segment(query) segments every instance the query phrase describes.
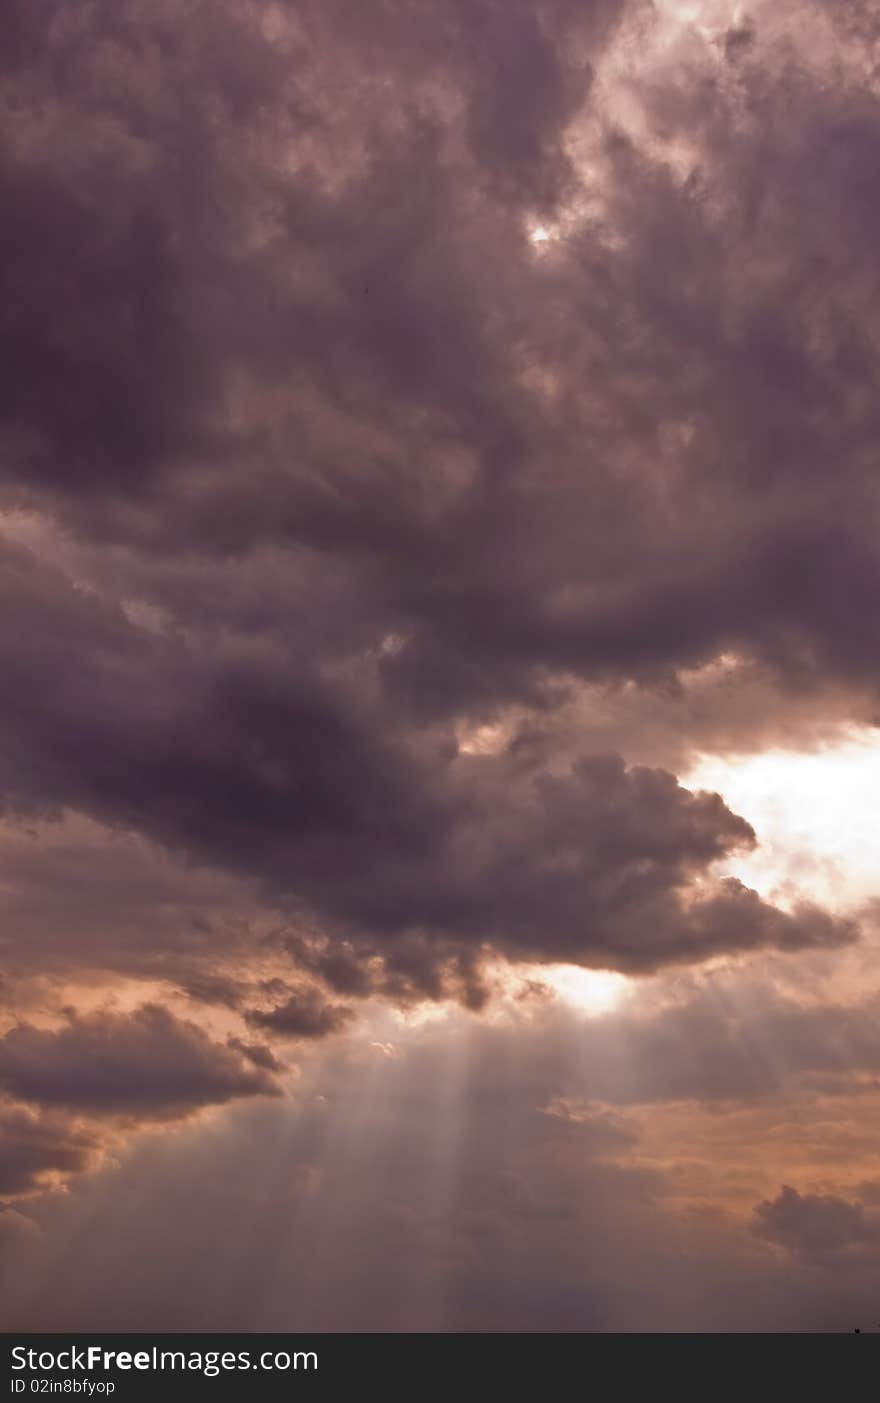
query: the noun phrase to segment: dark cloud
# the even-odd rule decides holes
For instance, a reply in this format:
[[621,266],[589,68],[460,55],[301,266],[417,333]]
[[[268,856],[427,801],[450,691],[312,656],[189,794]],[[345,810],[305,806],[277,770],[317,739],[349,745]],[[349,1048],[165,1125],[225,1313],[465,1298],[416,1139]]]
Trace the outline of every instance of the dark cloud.
[[11,1197],[37,1191],[53,1181],[66,1178],[95,1166],[99,1158],[100,1142],[94,1134],[56,1114],[40,1114],[28,1108],[6,1104],[0,1107],[0,1196]]
[[[420,16],[388,5],[381,46],[345,7],[158,9],[56,6],[39,57],[10,78],[19,105],[7,148],[9,335],[16,348],[9,391],[11,499],[46,502],[85,533],[105,531],[167,553],[243,554],[265,539],[319,557],[318,594],[329,556],[346,579],[350,644],[398,633],[406,644],[383,664],[388,687],[418,710],[465,710],[539,692],[547,669],[593,676],[658,676],[734,646],[792,677],[874,675],[863,607],[878,592],[865,455],[877,427],[870,389],[876,368],[871,173],[879,128],[876,98],[846,73],[838,84],[756,27],[751,64],[726,77],[714,48],[686,67],[657,66],[641,97],[648,131],[641,145],[617,128],[611,95],[597,107],[591,75],[622,7],[485,3]],[[564,224],[564,239],[536,252],[526,227],[537,219]],[[685,138],[694,147],[687,179],[664,157]]]
[[[728,950],[841,944],[853,931],[818,911],[781,912],[729,882],[693,895],[691,882],[752,835],[720,802],[676,788],[672,777],[585,755],[575,713],[557,719],[578,685],[672,689],[728,649],[784,690],[861,688],[875,678],[869,602],[879,587],[865,454],[875,435],[870,170],[880,125],[875,98],[852,78],[832,87],[755,22],[745,62],[728,75],[712,44],[689,66],[658,59],[638,96],[644,127],[625,133],[606,51],[623,23],[651,32],[650,16],[615,4],[444,5],[418,18],[407,6],[385,6],[382,41],[345,6],[75,7],[57,0],[39,20],[17,9],[1,175],[15,216],[4,229],[6,339],[16,349],[7,394],[6,502],[56,532],[62,569],[10,546],[2,566],[11,625],[3,637],[1,713],[9,740],[0,781],[12,813],[42,816],[71,809],[263,883],[264,897],[347,946],[322,954],[323,976],[342,991],[457,992],[476,1008],[486,997],[481,951],[647,970]],[[467,756],[460,736],[517,706],[525,714],[507,752]],[[667,154],[690,142],[687,177]],[[179,982],[205,990],[192,963]]]
[[732,25],[724,34],[722,43],[725,56],[729,62],[735,62],[750,50],[755,41],[756,33],[753,24],[746,20],[736,25]]
[[239,1053],[255,1066],[270,1072],[281,1073],[284,1069],[284,1065],[265,1044],[248,1042],[240,1038],[230,1037],[227,1041],[229,1047],[234,1051]]
[[223,1005],[234,1010],[242,1003],[243,991],[241,982],[222,974],[214,974],[197,970],[182,983],[182,991],[190,998],[199,1003]]
[[176,1019],[160,1005],[147,1005],[130,1014],[102,1012],[81,1016],[71,1012],[65,1026],[53,1032],[22,1023],[0,1038],[0,1085],[17,1098],[56,1107],[69,1107],[98,1114],[127,1115],[145,1119],[172,1119],[202,1107],[224,1103],[241,1096],[280,1095],[278,1083],[268,1071],[243,1058],[235,1049],[213,1041],[198,1025]]
[[253,1008],[245,1011],[245,1019],[252,1026],[286,1039],[319,1039],[340,1031],[349,1023],[353,1016],[353,1010],[346,1006],[327,1002],[318,989],[304,988],[295,991],[282,1003],[267,1009]]
[[868,1218],[862,1205],[830,1195],[802,1194],[786,1184],[775,1199],[761,1202],[755,1209],[755,1231],[772,1241],[811,1257],[820,1259],[831,1253],[873,1242],[878,1239],[878,1224]]
[[[709,1227],[705,1201],[660,1211],[695,1168],[654,1163],[637,1108],[697,1104],[713,1115],[771,1115],[775,1097],[867,1098],[879,1065],[873,985],[839,996],[817,980],[858,967],[856,920],[788,893],[771,900],[727,873],[757,835],[720,797],[678,783],[698,753],[818,745],[852,723],[878,724],[877,374],[880,363],[877,160],[880,142],[873,6],[792,0],[735,17],[712,4],[699,27],[642,0],[385,0],[375,13],[344,0],[8,2],[0,67],[0,358],[0,838],[5,902],[0,1085],[11,1100],[0,1187],[24,1195],[94,1167],[107,1137],[241,1099],[228,1118],[281,1143],[277,1041],[301,1039],[304,1064],[337,1068],[295,1110],[302,1141],[289,1178],[250,1204],[256,1245],[236,1289],[243,1319],[289,1328],[266,1298],[288,1192],[309,1219],[302,1261],[331,1263],[344,1279],[340,1302],[306,1298],[306,1322],[578,1328],[716,1321],[731,1307],[740,1326],[798,1320],[773,1243],[824,1262],[858,1256],[868,1218],[840,1185],[790,1174],[731,1189],[731,1217]],[[478,1014],[520,961],[667,975],[607,1021],[584,1022],[545,995],[516,1004],[542,1031],[525,1059],[487,1017],[445,1057],[432,1044],[416,1091],[376,1007],[452,998]],[[188,1238],[197,1264],[247,1182],[247,1141]],[[688,965],[762,957],[763,981],[689,983]],[[168,1239],[151,1208],[123,1234],[147,1269]],[[363,1137],[357,1187],[321,1108],[331,1104]],[[384,1068],[342,1089],[361,1025]],[[827,1313],[802,1275],[795,1290],[809,1320],[837,1321],[849,1295]],[[473,1087],[454,1103],[467,1045],[481,1052]],[[89,989],[115,1010],[63,1015]],[[684,1281],[682,1240],[707,1269]],[[187,1128],[193,1163],[217,1157]],[[661,1279],[670,1301],[650,1306],[645,1283]],[[599,1264],[583,1284],[584,1240]]]
[[[240,641],[216,648],[153,635],[129,623],[119,609],[84,595],[25,555],[7,559],[7,579],[17,618],[1,644],[9,744],[0,772],[9,803],[23,812],[74,807],[105,822],[127,824],[171,847],[263,879],[271,893],[360,940],[422,990],[443,989],[437,971],[490,945],[516,956],[573,960],[638,971],[731,949],[842,943],[855,935],[851,926],[808,908],[788,916],[731,881],[691,899],[687,884],[728,853],[755,841],[750,827],[710,794],[691,794],[661,770],[630,769],[617,756],[579,758],[557,773],[514,748],[498,756],[475,756],[392,740],[383,730],[381,705],[307,669],[292,670],[277,650]],[[324,977],[349,977],[336,960],[323,968]]]
[[[58,160],[13,146],[10,179],[28,180],[53,216],[16,193],[14,306],[34,295],[13,327],[23,387],[9,387],[18,438],[43,440],[27,459],[28,483],[42,473],[72,511],[134,493],[140,506],[112,523],[115,533],[155,533],[155,543],[207,552],[267,536],[351,559],[362,593],[362,627],[399,630],[409,643],[386,670],[424,705],[463,704],[532,687],[540,667],[629,672],[676,665],[735,642],[809,671],[816,652],[855,647],[857,620],[838,614],[846,591],[815,591],[812,566],[829,555],[872,588],[858,445],[873,421],[853,390],[871,375],[871,327],[837,324],[871,258],[861,230],[876,114],[868,94],[818,85],[803,65],[781,71],[772,44],[741,83],[725,86],[707,58],[693,80],[661,71],[644,96],[648,116],[666,143],[686,130],[700,152],[694,180],[680,185],[654,149],[595,135],[603,213],[537,258],[520,221],[537,208],[556,212],[595,192],[565,153],[565,135],[576,118],[592,133],[591,70],[620,6],[497,6],[487,3],[420,18],[390,5],[381,46],[346,12],[216,8],[189,18],[164,5],[152,17],[98,7],[83,18],[60,4],[44,62],[27,68],[25,96],[53,91]],[[70,180],[57,123],[79,124],[85,179]],[[817,473],[834,443],[842,477],[832,515]],[[828,153],[825,183],[814,189],[805,167],[817,146]],[[783,489],[801,461],[798,512],[788,513]],[[690,262],[670,289],[666,271],[680,246]],[[668,502],[663,533],[653,533],[652,498]],[[557,385],[551,400],[529,388],[531,372]],[[413,417],[428,414],[433,432],[413,441]],[[784,249],[788,275],[774,276],[773,250]],[[287,147],[303,155],[278,170]],[[824,260],[821,292],[811,273]]]

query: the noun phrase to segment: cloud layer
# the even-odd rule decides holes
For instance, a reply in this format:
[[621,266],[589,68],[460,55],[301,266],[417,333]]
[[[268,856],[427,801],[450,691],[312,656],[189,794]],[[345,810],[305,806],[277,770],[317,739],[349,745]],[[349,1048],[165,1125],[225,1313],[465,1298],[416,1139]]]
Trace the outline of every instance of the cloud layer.
[[[746,817],[686,780],[698,756],[802,748],[878,723],[878,28],[868,4],[680,7],[640,0],[387,0],[372,13],[345,0],[10,0],[0,61],[0,1194],[58,1233],[54,1189],[107,1165],[110,1153],[150,1155],[155,1126],[178,1124],[194,1164],[211,1137],[257,1124],[271,1141],[290,1115],[302,1140],[292,1195],[313,1194],[374,1260],[374,1207],[418,1280],[412,1320],[624,1329],[628,1300],[637,1319],[715,1318],[735,1283],[769,1280],[765,1323],[782,1298],[775,1262],[868,1280],[872,1181],[859,1140],[859,1177],[783,1158],[772,1182],[751,1173],[761,1136],[782,1134],[779,1097],[802,1098],[816,1164],[829,1151],[815,1118],[871,1096],[878,1068],[874,912],[745,886],[730,869],[763,841]],[[321,1180],[322,1102],[356,1110],[339,1089],[378,1048],[389,1102],[430,1142],[426,1110],[411,1088],[391,1020],[451,1019],[450,1044],[483,1043],[468,1115],[484,1112],[504,1146],[504,1116],[537,1152],[505,1169],[462,1127],[457,1207],[424,1203],[402,1119],[355,1189]],[[564,963],[633,977],[642,993],[573,1039],[565,1008],[548,992],[546,966]],[[653,1265],[665,1273],[685,1223],[718,1296],[707,1313],[685,1282],[666,1316],[641,1308]],[[574,1222],[608,1258],[585,1317],[575,1250],[525,1224]],[[377,1323],[394,1292],[351,1277],[338,1320]],[[739,1139],[746,1193],[704,1151],[710,1117]],[[498,1286],[511,1241],[536,1270],[519,1300]],[[621,1235],[634,1205],[646,1198],[644,1264],[633,1262]],[[675,1172],[667,1142],[679,1131],[699,1147],[694,1165]],[[579,1150],[609,1234],[575,1188]],[[707,994],[721,967],[735,1007]],[[228,1194],[240,1192],[246,1151],[233,1158]],[[511,1032],[525,1019],[534,1073]],[[19,1240],[23,1220],[8,1208],[0,1221]],[[821,1319],[808,1282],[797,1301]]]

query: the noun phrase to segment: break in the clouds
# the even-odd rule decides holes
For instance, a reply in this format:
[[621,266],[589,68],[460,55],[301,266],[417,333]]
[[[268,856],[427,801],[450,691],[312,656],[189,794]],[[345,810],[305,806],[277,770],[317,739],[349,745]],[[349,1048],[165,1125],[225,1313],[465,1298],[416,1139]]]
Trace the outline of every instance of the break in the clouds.
[[[876,920],[839,891],[818,905],[810,882],[755,892],[735,871],[764,838],[734,804],[688,780],[702,758],[811,748],[877,723],[878,507],[878,30],[871,5],[661,0],[443,0],[435,5],[151,0],[10,0],[0,67],[0,416],[0,853],[3,865],[0,1194],[25,1202],[106,1162],[131,1132],[185,1122],[195,1145],[215,1114],[305,1122],[290,1057],[315,1072],[339,1045],[398,1050],[382,1021],[454,1001],[490,1028],[522,1003],[545,1008],[536,1050],[562,1036],[549,965],[629,975],[652,991],[634,1011],[606,1010],[584,1082],[553,1071],[528,1128],[554,1157],[561,1126],[596,1125],[603,1190],[626,1217],[634,1185],[659,1182],[624,1164],[642,1130],[604,1118],[595,1105],[693,1106],[719,1102],[737,1126],[793,1079],[799,1095],[859,1099],[878,1066],[869,966]],[[738,1273],[760,1272],[757,1253],[849,1261],[868,1229],[851,1181],[780,1161],[778,1183],[712,1190],[737,1222]],[[737,1017],[674,992],[720,962],[751,970]],[[550,1215],[540,1180],[570,1173],[569,1150],[511,1193],[523,1214]],[[662,1262],[673,1233],[659,1207],[647,1234]],[[435,1252],[422,1211],[405,1251]],[[487,1313],[495,1329],[528,1316],[523,1303]],[[428,1286],[414,1313],[431,1328]],[[467,1291],[450,1317],[468,1325]]]

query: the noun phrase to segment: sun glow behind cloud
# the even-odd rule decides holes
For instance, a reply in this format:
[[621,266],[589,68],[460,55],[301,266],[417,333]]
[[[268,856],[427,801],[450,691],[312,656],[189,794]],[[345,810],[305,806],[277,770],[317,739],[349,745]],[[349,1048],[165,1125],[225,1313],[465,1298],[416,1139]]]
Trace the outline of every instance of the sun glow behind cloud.
[[625,995],[629,980],[624,976],[611,971],[585,969],[570,965],[555,965],[541,970],[539,978],[570,1006],[590,1016],[597,1016],[610,1013],[617,1009]]
[[736,876],[765,895],[784,901],[801,894],[839,909],[865,900],[880,893],[880,825],[877,821],[877,794],[880,789],[880,734],[871,728],[855,733],[842,744],[806,753],[778,751],[736,758],[703,756],[684,781],[689,788],[717,790],[734,811],[741,814],[754,826],[759,843],[755,851],[723,864],[724,874]]

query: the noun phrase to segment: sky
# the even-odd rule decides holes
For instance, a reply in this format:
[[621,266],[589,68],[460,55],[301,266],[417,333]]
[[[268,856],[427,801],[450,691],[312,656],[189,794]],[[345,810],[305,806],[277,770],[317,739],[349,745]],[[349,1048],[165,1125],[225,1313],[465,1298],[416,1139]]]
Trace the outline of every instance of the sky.
[[880,647],[880,396],[880,20],[872,0],[655,0],[6,0],[0,72],[0,737],[0,1329],[258,1331],[829,1331],[880,1328]]

